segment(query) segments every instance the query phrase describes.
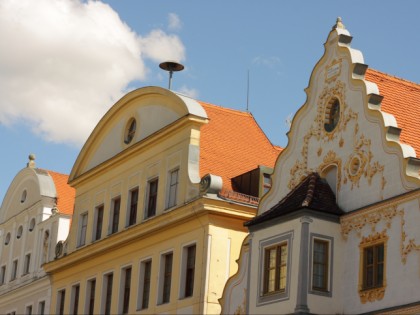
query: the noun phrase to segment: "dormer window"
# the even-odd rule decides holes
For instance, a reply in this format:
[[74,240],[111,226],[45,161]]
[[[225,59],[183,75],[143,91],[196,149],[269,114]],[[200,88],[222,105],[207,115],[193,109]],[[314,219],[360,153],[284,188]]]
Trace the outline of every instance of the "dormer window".
[[136,130],[137,124],[135,119],[133,118],[131,118],[128,122],[126,128],[124,138],[124,142],[125,144],[129,144],[132,140],[134,137]]
[[340,116],[340,103],[338,99],[334,98],[327,104],[325,112],[325,118],[324,127],[325,131],[330,132],[334,130],[338,123]]

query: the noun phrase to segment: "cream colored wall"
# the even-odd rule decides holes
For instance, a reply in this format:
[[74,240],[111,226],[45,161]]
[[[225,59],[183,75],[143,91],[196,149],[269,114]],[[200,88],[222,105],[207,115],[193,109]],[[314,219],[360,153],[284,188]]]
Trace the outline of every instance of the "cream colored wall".
[[[307,96],[306,104],[295,114],[289,136],[289,144],[279,157],[274,171],[272,188],[260,204],[259,213],[268,210],[280,200],[311,171],[321,172],[327,165],[337,164],[339,171],[338,177],[340,186],[337,193],[337,202],[343,210],[350,211],[406,192],[420,186],[420,180],[406,175],[404,158],[414,152],[405,146],[386,140],[387,126],[397,126],[393,116],[368,108],[368,94],[373,93],[381,94],[376,85],[360,79],[353,72],[353,63],[364,63],[362,53],[342,44],[337,44],[337,34],[349,34],[344,29],[331,32],[326,44],[325,54],[317,64],[312,73],[309,86],[306,90]],[[324,107],[332,97],[338,97],[340,101],[340,122],[331,133],[324,132]],[[359,174],[353,177],[349,175],[349,162],[354,155],[359,155],[362,161],[366,162]],[[335,64],[339,67],[335,75],[328,78],[327,73]]]

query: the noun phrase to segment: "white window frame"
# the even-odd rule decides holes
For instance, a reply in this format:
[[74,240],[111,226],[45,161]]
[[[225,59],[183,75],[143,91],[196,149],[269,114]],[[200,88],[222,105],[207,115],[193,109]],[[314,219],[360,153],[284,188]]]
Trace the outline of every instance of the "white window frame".
[[87,279],[86,283],[85,300],[84,310],[84,314],[89,314],[90,298],[91,297],[92,283],[95,282],[95,292],[93,301],[94,305],[93,310],[93,314],[95,314],[95,303],[97,296],[98,289],[96,276],[95,278],[94,276],[93,278]]
[[[333,284],[332,282],[333,276],[332,278],[333,266],[333,258],[334,238],[329,236],[314,233],[310,233],[310,252],[309,271],[310,278],[308,290],[310,294],[325,296],[332,297],[332,288]],[[325,291],[317,290],[313,288],[313,266],[314,244],[315,240],[323,241],[328,243],[328,260],[327,283],[327,290]]]
[[[180,171],[179,167],[177,167],[172,169],[168,172],[168,176],[167,183],[168,181],[167,188],[167,194],[166,209],[169,209],[176,206],[178,201],[178,197],[179,179]],[[172,183],[172,175],[176,172],[176,176],[175,183]]]
[[[88,213],[87,211],[79,215],[79,223],[78,240],[77,245],[78,243],[78,247],[82,247],[82,246],[86,245],[86,240],[88,224]],[[86,219],[86,222],[83,220]]]
[[[172,249],[160,254],[160,261],[159,276],[158,287],[157,304],[159,305],[166,304],[170,303],[172,294],[172,290],[174,271],[173,273],[174,263],[174,252]],[[163,301],[164,288],[165,284],[165,270],[166,260],[169,255],[172,255],[171,276],[170,280],[171,279],[169,295],[169,301]]]
[[[104,222],[105,208],[103,203],[102,203],[95,206],[94,213],[94,221],[92,235],[92,241],[95,242],[100,240],[103,236],[103,230]],[[98,213],[100,208],[102,208],[102,217],[100,235],[98,239],[97,237],[97,231],[99,220],[98,222],[99,217]]]
[[[196,280],[196,276],[197,256],[197,245],[196,241],[191,243],[187,244],[182,247],[182,251],[181,266],[180,264],[181,270],[181,278],[179,292],[179,297],[180,299],[189,298],[193,297]],[[188,249],[193,246],[195,246],[194,268],[194,276],[193,289],[193,293],[187,297],[185,293],[187,280],[187,273],[188,253]]]

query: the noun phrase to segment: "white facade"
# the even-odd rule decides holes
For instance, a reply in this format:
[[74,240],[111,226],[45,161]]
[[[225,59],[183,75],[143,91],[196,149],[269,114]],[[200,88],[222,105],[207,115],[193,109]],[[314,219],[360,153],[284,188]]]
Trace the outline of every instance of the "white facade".
[[50,305],[51,291],[50,279],[42,268],[43,264],[54,259],[55,255],[55,246],[57,242],[66,238],[70,227],[71,216],[66,214],[60,214],[57,205],[58,193],[53,179],[47,171],[36,168],[34,162],[35,157],[31,156],[27,167],[21,170],[16,176],[12,182],[3,201],[0,211],[0,314],[37,314],[48,313]]
[[[306,102],[295,115],[289,134],[289,144],[280,155],[275,167],[272,188],[260,203],[257,217],[249,222],[249,245],[242,247],[249,261],[240,260],[239,273],[228,281],[221,301],[223,313],[235,314],[299,314],[356,314],[370,312],[395,313],[418,313],[420,309],[420,284],[419,267],[420,233],[418,227],[420,220],[420,198],[419,161],[413,148],[400,142],[398,124],[393,115],[380,110],[381,91],[377,84],[365,80],[366,67],[361,52],[350,48],[351,37],[339,19],[327,38],[324,54],[313,70],[308,87]],[[335,203],[343,212],[330,213],[319,205],[325,202],[321,194],[315,197],[322,184],[327,182],[335,196]],[[304,200],[298,207],[292,203],[300,197],[302,187],[306,187]],[[287,249],[287,259],[278,259],[273,250],[283,253],[283,247]],[[322,258],[315,253],[315,243],[322,248]],[[322,272],[314,272],[320,265],[318,258],[322,263]],[[277,271],[271,271],[271,257]],[[309,179],[312,175],[314,179],[312,187]],[[322,285],[314,285],[318,278]]]

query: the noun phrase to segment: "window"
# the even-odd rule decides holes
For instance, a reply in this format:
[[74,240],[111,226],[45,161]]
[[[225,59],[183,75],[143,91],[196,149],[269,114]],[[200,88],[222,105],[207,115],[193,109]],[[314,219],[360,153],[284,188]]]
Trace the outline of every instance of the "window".
[[32,232],[34,230],[35,224],[35,220],[36,219],[32,218],[29,225],[29,232]]
[[179,169],[175,169],[170,172],[169,177],[168,197],[167,204],[167,208],[170,208],[175,206],[177,201],[177,193],[178,183]]
[[5,283],[6,271],[6,265],[2,265],[4,266],[1,266],[0,273],[0,285],[3,285]]
[[18,262],[18,260],[14,260],[13,262],[12,271],[11,277],[11,281],[15,280],[17,276]]
[[264,258],[264,270],[263,277],[264,275],[263,286],[263,293],[267,294],[284,291],[286,287],[287,271],[287,258],[288,252],[287,243],[283,243],[265,249]]
[[105,288],[104,295],[105,295],[103,301],[105,302],[104,303],[103,307],[104,311],[100,313],[102,313],[106,315],[109,315],[111,310],[112,293],[113,277],[113,273],[111,273],[104,276],[104,290]]
[[329,265],[328,267],[329,255],[329,245],[328,241],[318,239],[314,239],[313,248],[312,283],[312,289],[322,291],[328,291],[328,273]]
[[160,274],[163,276],[163,282],[161,283],[161,287],[160,304],[169,303],[170,299],[171,288],[172,268],[173,256],[173,252],[165,254],[162,256],[161,267],[161,271],[164,271]]
[[96,279],[93,279],[88,281],[87,289],[86,305],[86,309],[85,313],[86,313],[89,315],[93,315],[94,313],[95,296],[96,286]]
[[364,248],[363,256],[363,289],[370,289],[383,286],[384,274],[384,244],[382,243]]
[[338,123],[340,115],[340,105],[339,100],[335,98],[329,102],[326,107],[324,129],[328,132],[329,132],[333,131]]
[[25,257],[24,266],[24,270],[23,274],[25,275],[29,273],[30,269],[31,254],[27,254]]
[[72,287],[71,305],[70,314],[72,314],[77,315],[78,313],[79,299],[80,285],[78,284],[73,286]]
[[128,123],[126,127],[124,138],[124,142],[127,144],[129,144],[132,140],[134,137],[136,130],[136,120],[133,118],[131,118]]
[[28,305],[27,307],[26,305],[25,315],[32,315],[32,305]]
[[122,299],[123,297],[122,304],[122,314],[128,314],[129,308],[130,297],[131,281],[131,274],[132,268],[128,267],[123,269],[123,276],[122,278],[123,282],[122,286],[123,290],[123,294]]
[[263,194],[265,194],[270,190],[272,183],[270,174],[264,173],[263,176]]
[[185,297],[190,297],[193,295],[194,283],[195,264],[196,250],[196,245],[194,244],[195,245],[188,246],[184,248],[183,255],[183,266],[184,270],[183,277],[183,281],[181,289],[184,298]]
[[96,206],[95,213],[94,234],[93,239],[95,241],[100,240],[102,235],[103,217],[104,211],[104,207],[105,206],[101,205],[97,207]]
[[8,233],[7,233],[4,244],[7,245],[11,242],[10,241],[11,236],[10,232]]
[[58,291],[57,304],[57,309],[56,313],[60,315],[64,315],[64,311],[65,297],[65,289]]
[[141,262],[140,271],[140,288],[139,292],[138,309],[147,309],[149,305],[150,290],[151,278],[151,271],[152,261],[149,260]]
[[17,239],[20,239],[22,237],[23,231],[23,226],[21,226],[23,225],[19,226],[16,236]]
[[130,226],[136,224],[137,218],[137,214],[138,196],[139,190],[140,189],[136,188],[132,190],[131,189],[129,198],[128,221],[128,226]]
[[158,184],[158,178],[151,180],[148,182],[147,197],[146,214],[145,218],[149,218],[154,216],[156,213],[157,200]]
[[44,315],[45,313],[45,301],[40,301],[38,305],[38,310],[37,314],[40,315]]
[[88,219],[88,214],[87,212],[80,215],[79,230],[79,239],[78,246],[84,246],[86,242],[86,235]]
[[360,261],[359,284],[359,294],[362,304],[368,302],[372,302],[376,300],[380,300],[384,297],[386,285],[386,262],[387,248],[386,246],[388,238],[386,234],[386,229],[380,233],[378,232],[367,237],[363,237],[359,246],[360,250]]
[[111,234],[118,232],[119,219],[120,213],[120,205],[121,201],[120,197],[119,197],[112,199],[112,206],[111,225]]

